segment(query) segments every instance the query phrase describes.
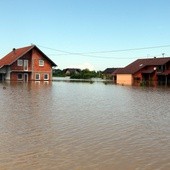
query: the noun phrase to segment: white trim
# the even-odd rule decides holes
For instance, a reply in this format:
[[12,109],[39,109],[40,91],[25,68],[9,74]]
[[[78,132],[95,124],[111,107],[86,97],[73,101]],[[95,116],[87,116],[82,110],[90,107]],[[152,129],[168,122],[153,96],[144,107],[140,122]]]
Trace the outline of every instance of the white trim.
[[[45,80],[49,80],[49,74],[48,74],[44,74],[44,81]],[[46,75],[47,75],[47,78],[45,78]]]
[[44,60],[40,59],[39,62],[39,66],[44,66]]
[[[24,82],[28,82],[28,73],[24,73]],[[25,76],[27,76],[25,77]],[[25,79],[26,78],[26,79]]]
[[23,66],[23,60],[19,59],[17,61],[17,66]]
[[24,60],[24,71],[28,71],[28,60]]
[[[41,74],[37,73],[35,75],[35,80],[40,80],[40,75]],[[37,79],[36,75],[37,77],[37,74],[39,78]]]
[[[18,80],[23,80],[23,73],[22,75],[22,73],[18,73],[17,76],[17,81]],[[22,78],[19,78],[18,76],[21,75],[22,77]]]

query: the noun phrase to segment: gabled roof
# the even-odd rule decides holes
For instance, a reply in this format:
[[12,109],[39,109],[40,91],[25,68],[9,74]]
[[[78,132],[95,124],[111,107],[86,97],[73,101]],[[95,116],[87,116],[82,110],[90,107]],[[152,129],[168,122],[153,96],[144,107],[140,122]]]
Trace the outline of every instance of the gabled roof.
[[21,48],[15,49],[15,48],[9,53],[1,59],[0,60],[0,68],[4,67],[2,66],[10,65],[20,58],[24,55],[29,52],[33,49],[35,48],[37,50],[49,61],[51,62],[52,66],[57,66],[54,62],[45,55],[39,48],[34,45],[30,46],[29,46]]
[[104,70],[103,73],[104,74],[111,74],[118,68],[108,68]]
[[120,71],[124,68],[117,68],[112,74],[112,75],[116,75],[117,73],[122,72]]
[[133,62],[127,66],[122,69],[118,70],[117,73],[118,74],[133,74],[137,72],[143,68],[147,66],[156,66],[163,65],[169,62],[170,61],[170,57],[166,57],[164,58],[153,58],[143,59],[139,59]]
[[70,71],[71,72],[75,72],[76,71],[81,72],[81,69],[77,68],[67,68],[63,70],[65,72]]

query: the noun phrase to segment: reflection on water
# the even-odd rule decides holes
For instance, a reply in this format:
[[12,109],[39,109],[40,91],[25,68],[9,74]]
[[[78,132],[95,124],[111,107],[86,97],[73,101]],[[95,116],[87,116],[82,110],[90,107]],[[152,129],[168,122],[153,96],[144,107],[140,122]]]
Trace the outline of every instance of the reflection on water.
[[107,85],[108,84],[116,84],[112,81],[114,80],[103,79],[99,78],[83,79],[72,79],[69,77],[53,77],[53,81],[56,82],[65,82],[70,83],[68,82],[73,83],[73,82],[78,83],[87,83],[94,84],[92,83],[100,82],[101,84],[101,82]]
[[20,83],[0,84],[0,170],[30,170],[34,169],[39,170],[54,170],[59,169],[80,170],[120,170],[153,170],[157,169],[162,170],[169,170],[170,168],[170,89],[168,88],[150,88],[117,86],[110,84],[106,85],[103,83],[68,83],[60,81],[50,83],[44,82]]

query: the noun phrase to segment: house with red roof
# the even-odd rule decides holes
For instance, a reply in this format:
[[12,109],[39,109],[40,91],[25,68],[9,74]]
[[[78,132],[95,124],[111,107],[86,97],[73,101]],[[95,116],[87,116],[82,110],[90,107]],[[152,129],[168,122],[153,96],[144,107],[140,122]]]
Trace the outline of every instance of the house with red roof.
[[14,47],[13,50],[1,59],[0,60],[0,80],[21,81],[27,82],[28,81],[41,81],[43,80],[48,81],[52,80],[52,67],[58,66],[56,64],[35,45],[25,47],[16,49]]
[[133,62],[127,66],[118,70],[116,70],[116,78],[117,84],[126,85],[130,85],[143,84],[141,83],[148,84],[162,84],[169,85],[170,83],[170,57],[166,57],[162,58],[155,58],[139,59]]
[[107,68],[102,72],[103,76],[103,79],[109,79],[114,80],[113,77],[113,73],[119,68],[113,68],[115,67],[111,68]]

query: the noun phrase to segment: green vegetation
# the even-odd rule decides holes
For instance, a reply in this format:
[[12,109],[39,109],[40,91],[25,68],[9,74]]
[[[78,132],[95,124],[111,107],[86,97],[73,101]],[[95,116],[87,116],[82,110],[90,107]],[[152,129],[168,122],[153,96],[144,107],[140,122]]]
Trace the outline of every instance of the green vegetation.
[[100,78],[100,72],[91,71],[87,69],[82,70],[79,74],[72,74],[70,77],[70,78],[75,79],[87,79],[96,78]]
[[65,77],[65,75],[64,71],[59,69],[55,69],[54,71],[53,69],[53,77]]
[[[91,71],[88,69],[83,69],[85,70],[81,70],[78,74],[78,72],[74,72],[70,73],[69,77],[70,76],[71,79],[85,79],[98,78],[102,78],[102,72],[100,71],[95,72],[97,71]],[[55,69],[57,70],[53,70],[53,77],[63,77],[68,76],[68,74],[66,74],[65,70]]]

